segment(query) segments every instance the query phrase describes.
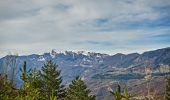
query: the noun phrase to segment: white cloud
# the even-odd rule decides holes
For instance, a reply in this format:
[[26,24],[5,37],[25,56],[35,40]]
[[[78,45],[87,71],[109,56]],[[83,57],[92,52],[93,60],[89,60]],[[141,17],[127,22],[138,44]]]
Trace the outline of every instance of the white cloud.
[[[151,21],[155,21],[163,17],[167,14],[161,12],[154,9],[154,7],[158,7],[170,6],[169,0],[121,0],[59,0],[29,0],[25,1],[19,0],[4,0],[6,1],[1,1],[0,6],[1,7],[0,12],[0,53],[1,51],[3,56],[5,51],[16,49],[20,53],[41,53],[55,48],[58,50],[69,50],[67,49],[76,50],[88,50],[106,52],[116,52],[130,47],[142,49],[134,44],[128,44],[129,42],[143,38],[149,37],[155,35],[164,34],[164,32],[169,32],[168,27],[164,27],[160,29],[159,27],[153,28],[144,28],[138,29],[131,27],[129,30],[124,24],[131,22],[136,22],[140,23],[146,20]],[[115,45],[109,47],[105,46],[105,49],[99,50],[103,47],[87,44],[73,44],[79,42],[84,42],[89,41],[109,41]],[[102,22],[96,22],[101,19],[109,20],[106,23]],[[156,44],[155,48],[163,46],[157,45]],[[169,44],[162,44],[165,45],[167,46]],[[145,48],[142,44],[141,47]],[[124,46],[126,48],[120,48]],[[114,51],[115,48],[119,48]],[[129,50],[128,52],[133,51]]]

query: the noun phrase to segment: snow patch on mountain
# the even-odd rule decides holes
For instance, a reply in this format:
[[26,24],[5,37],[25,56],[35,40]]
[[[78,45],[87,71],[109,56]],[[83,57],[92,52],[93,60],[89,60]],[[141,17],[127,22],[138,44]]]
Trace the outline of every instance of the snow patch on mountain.
[[55,50],[52,50],[50,54],[51,57],[54,58],[56,57],[57,53]]
[[40,56],[37,61],[45,61],[45,58],[42,56]]
[[87,64],[80,64],[81,67],[93,67],[93,65]]

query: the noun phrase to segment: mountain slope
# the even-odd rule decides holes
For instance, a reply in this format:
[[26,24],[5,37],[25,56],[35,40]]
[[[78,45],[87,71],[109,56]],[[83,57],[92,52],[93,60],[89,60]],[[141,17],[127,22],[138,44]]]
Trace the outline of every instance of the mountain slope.
[[[165,64],[170,65],[170,47],[166,48],[165,48],[152,51],[148,51],[141,54],[136,53],[128,54],[127,55],[119,53],[114,55],[110,55],[97,53],[91,53],[89,52],[85,54],[84,52],[77,52],[77,53],[70,51],[66,51],[62,53],[58,53],[53,50],[52,51],[51,53],[44,53],[43,55],[31,54],[33,55],[23,56],[18,56],[16,66],[17,64],[17,69],[22,66],[23,61],[27,61],[28,67],[32,69],[35,68],[40,69],[43,64],[48,60],[52,60],[58,64],[64,75],[65,76],[66,76],[69,78],[73,76],[79,75],[81,74],[82,75],[86,73],[87,71],[91,71],[94,73],[100,73],[104,71],[105,70],[109,70],[113,67],[126,67],[124,68],[133,67],[144,67],[148,65],[152,66],[153,68],[159,65],[160,64]],[[0,59],[0,63],[1,67],[0,66],[1,72],[3,72],[6,61],[8,58],[8,56],[7,56]],[[68,73],[69,75],[66,74]]]

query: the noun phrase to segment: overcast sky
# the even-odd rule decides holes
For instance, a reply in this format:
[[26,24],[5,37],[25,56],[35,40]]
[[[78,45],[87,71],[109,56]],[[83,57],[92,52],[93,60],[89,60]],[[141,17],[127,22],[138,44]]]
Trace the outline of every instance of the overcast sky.
[[80,50],[98,52],[113,54],[120,52],[125,53],[138,52],[140,53],[146,50],[152,50],[166,47],[170,47],[170,0],[0,0],[0,57],[4,56],[10,52],[19,53],[19,55],[32,54],[34,53],[41,54],[45,52],[50,52],[53,48],[57,51],[73,50],[75,51]]

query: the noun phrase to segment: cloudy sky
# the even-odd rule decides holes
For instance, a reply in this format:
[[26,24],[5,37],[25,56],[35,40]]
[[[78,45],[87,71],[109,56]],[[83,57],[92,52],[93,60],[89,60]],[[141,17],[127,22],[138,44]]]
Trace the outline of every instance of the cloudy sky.
[[41,54],[45,52],[50,52],[53,48],[57,51],[73,50],[75,51],[80,50],[98,52],[113,54],[120,52],[125,53],[138,52],[140,53],[146,50],[152,50],[166,47],[170,47],[170,0],[0,0],[0,56],[3,56],[11,52],[19,53],[19,55],[36,53]]

